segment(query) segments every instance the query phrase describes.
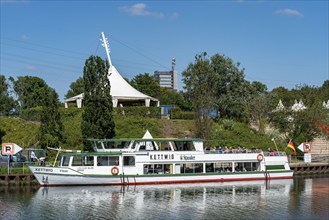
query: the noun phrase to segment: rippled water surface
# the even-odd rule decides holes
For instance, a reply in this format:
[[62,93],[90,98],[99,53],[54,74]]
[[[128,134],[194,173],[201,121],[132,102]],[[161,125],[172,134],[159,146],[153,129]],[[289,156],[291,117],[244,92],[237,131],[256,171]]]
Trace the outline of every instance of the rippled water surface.
[[299,177],[291,180],[271,180],[270,182],[260,181],[201,184],[158,185],[129,187],[112,186],[92,187],[56,187],[44,188],[22,187],[0,187],[0,219],[329,219],[329,176],[324,177],[310,178]]

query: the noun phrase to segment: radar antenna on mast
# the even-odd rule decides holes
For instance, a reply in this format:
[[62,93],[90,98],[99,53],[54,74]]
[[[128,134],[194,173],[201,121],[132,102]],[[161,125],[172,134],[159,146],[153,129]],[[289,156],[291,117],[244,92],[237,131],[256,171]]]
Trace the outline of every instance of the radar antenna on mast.
[[107,39],[104,34],[104,32],[101,32],[102,38],[103,39],[100,39],[102,43],[102,46],[105,48],[108,59],[109,66],[110,66],[111,68],[112,64],[110,56],[110,53],[109,44]]

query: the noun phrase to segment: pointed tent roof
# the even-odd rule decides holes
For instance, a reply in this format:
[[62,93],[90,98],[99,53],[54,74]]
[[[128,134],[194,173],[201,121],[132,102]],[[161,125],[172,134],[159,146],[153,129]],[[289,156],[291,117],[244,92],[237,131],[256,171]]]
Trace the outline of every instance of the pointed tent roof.
[[[110,93],[111,94],[114,107],[117,107],[118,102],[141,101],[145,100],[146,106],[149,106],[150,101],[158,102],[158,100],[152,97],[142,93],[137,90],[133,87],[124,79],[113,65],[109,68],[108,72],[108,76],[110,83],[111,86]],[[83,93],[76,96],[72,97],[69,98],[64,101],[65,103],[70,102],[72,102],[80,100],[80,101],[84,98],[84,94]]]
[[294,104],[291,108],[292,111],[299,111],[300,110],[299,105],[299,104],[296,99],[294,102]]
[[[114,66],[111,66],[108,71],[108,76],[110,83],[111,87],[110,92],[113,101],[116,108],[118,100],[119,101],[123,101],[136,100],[134,101],[143,100],[149,100],[153,101],[158,102],[158,100],[150,96],[144,94],[140,92],[130,85],[120,74]],[[84,94],[83,93],[76,96],[66,99],[65,102],[73,102],[79,99],[83,99],[84,98]]]
[[329,101],[328,99],[327,104],[324,100],[323,103],[323,107],[329,109]]
[[298,103],[297,100],[295,100],[295,102],[293,106],[291,107],[292,111],[296,111],[295,112],[307,109],[307,108],[304,104],[302,100],[301,99]]
[[[110,93],[112,97],[113,106],[117,108],[118,102],[128,102],[145,101],[145,105],[149,107],[151,101],[157,102],[158,107],[160,102],[156,99],[141,92],[137,90],[133,87],[126,81],[112,64],[110,54],[108,43],[103,32],[102,31],[103,45],[106,50],[107,55],[109,64],[108,77],[110,82],[111,88]],[[72,97],[65,100],[65,107],[67,107],[67,102],[72,102],[76,101],[78,107],[81,107],[81,103],[84,97],[84,94],[80,94],[76,96]]]
[[133,87],[124,79],[113,65],[109,68],[108,73],[108,77],[110,81],[111,89],[110,95],[111,94],[113,99],[124,100],[142,100],[149,99],[154,101],[158,101],[158,100],[150,96],[144,94],[140,92]]
[[285,108],[283,104],[281,99],[280,99],[278,104],[275,110],[276,111],[281,111],[285,110]]
[[307,109],[307,108],[301,99],[299,103],[300,110],[304,110]]

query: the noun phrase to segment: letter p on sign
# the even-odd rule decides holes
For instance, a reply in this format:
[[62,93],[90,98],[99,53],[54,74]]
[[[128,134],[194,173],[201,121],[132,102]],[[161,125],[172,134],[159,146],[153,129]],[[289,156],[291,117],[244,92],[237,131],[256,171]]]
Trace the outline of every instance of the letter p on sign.
[[5,155],[13,155],[14,153],[15,148],[14,145],[16,144],[7,143],[3,143],[2,146],[2,154]]

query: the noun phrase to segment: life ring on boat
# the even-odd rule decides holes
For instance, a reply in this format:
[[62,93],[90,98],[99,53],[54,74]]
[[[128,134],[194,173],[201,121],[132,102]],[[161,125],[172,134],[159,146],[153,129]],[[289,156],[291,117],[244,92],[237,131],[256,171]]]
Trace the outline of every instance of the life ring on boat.
[[119,171],[120,170],[116,167],[113,167],[111,170],[112,175],[118,175]]
[[257,156],[257,160],[260,161],[261,161],[265,158],[264,157],[262,154],[258,154]]

